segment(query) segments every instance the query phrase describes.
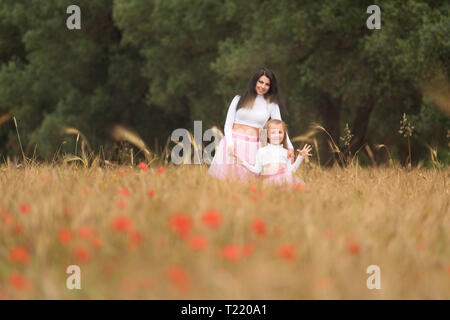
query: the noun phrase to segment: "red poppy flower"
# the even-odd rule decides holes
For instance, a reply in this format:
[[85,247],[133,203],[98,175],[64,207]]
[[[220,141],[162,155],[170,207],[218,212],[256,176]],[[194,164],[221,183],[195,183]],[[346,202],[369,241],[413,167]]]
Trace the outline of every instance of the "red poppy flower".
[[144,238],[141,233],[138,232],[138,231],[134,231],[129,234],[129,243],[131,247],[135,247],[139,245],[144,239]]
[[23,232],[24,228],[21,224],[17,224],[14,229],[14,232],[17,234],[19,234]]
[[228,244],[230,245],[225,245],[221,250],[221,254],[223,258],[236,262],[241,258],[241,253],[239,247],[233,244]]
[[85,195],[89,194],[89,189],[87,188],[83,188],[82,190],[82,194]]
[[357,241],[354,237],[351,236],[347,238],[347,248],[350,253],[351,254],[353,255],[359,253],[360,247]]
[[265,235],[266,230],[266,226],[264,221],[262,219],[258,218],[254,220],[252,226],[254,232],[258,235]]
[[26,249],[22,247],[18,246],[16,246],[11,250],[9,255],[10,259],[11,262],[15,263],[19,263],[25,265],[28,263],[29,259],[29,255]]
[[206,240],[203,236],[199,235],[198,235],[190,238],[189,243],[190,248],[193,250],[201,250],[205,248],[207,244]]
[[214,228],[220,226],[222,219],[220,212],[214,209],[208,209],[203,213],[202,217],[202,221],[206,226]]
[[287,260],[294,260],[295,256],[295,245],[289,244],[284,244],[286,245],[281,245],[278,250],[278,254],[283,258]]
[[93,238],[91,241],[91,245],[95,248],[100,248],[102,247],[102,243],[100,239],[96,238]]
[[52,182],[52,179],[46,176],[44,176],[40,177],[40,179],[41,181],[45,181]]
[[123,209],[126,207],[126,202],[122,200],[118,200],[120,201],[117,201],[116,205],[118,209],[122,210]]
[[85,226],[81,226],[78,230],[78,234],[81,238],[85,239],[89,239],[96,235],[95,234],[95,229]]
[[172,283],[174,285],[177,287],[178,291],[182,293],[188,291],[190,287],[190,280],[189,275],[185,269],[181,267],[171,267],[166,270],[166,276]]
[[121,176],[125,173],[122,171],[118,171],[117,174],[117,176]]
[[304,190],[303,185],[301,183],[297,183],[299,184],[296,184],[295,188],[301,192]]
[[148,195],[149,197],[153,197],[155,193],[156,192],[152,189],[148,191]]
[[423,241],[419,241],[417,244],[417,248],[419,251],[423,251],[423,250],[425,247],[425,245]]
[[182,238],[187,237],[189,234],[192,225],[192,221],[190,217],[185,214],[180,212],[181,213],[175,213],[169,220],[170,227]]
[[238,196],[233,194],[232,197],[233,200],[238,200],[239,199]]
[[32,287],[30,283],[24,276],[19,273],[14,273],[10,275],[9,274],[8,280],[9,284],[16,289],[26,291],[30,290]]
[[351,254],[357,254],[359,252],[360,248],[358,244],[359,243],[353,242],[348,245],[348,249]]
[[118,193],[125,196],[130,196],[130,194],[131,194],[129,190],[125,188],[118,190]]
[[258,200],[258,196],[252,196],[250,197],[252,201],[256,202]]
[[72,238],[72,234],[70,230],[66,229],[61,229],[59,232],[59,239],[62,244],[66,244],[71,242]]
[[19,205],[19,208],[22,213],[27,214],[29,213],[31,209],[29,204],[25,203],[23,203]]
[[63,209],[64,214],[70,216],[72,214],[70,208],[69,209],[66,205]]
[[142,162],[141,161],[138,165],[138,167],[144,171],[148,169],[148,167],[146,163]]
[[250,189],[252,192],[256,192],[257,190],[257,189],[256,185],[252,185],[251,184]]
[[6,226],[12,223],[13,221],[13,216],[8,213],[5,213],[3,216],[3,221]]
[[78,247],[74,249],[73,254],[76,259],[86,262],[89,261],[90,257],[90,255],[89,251],[85,248],[81,247]]
[[120,216],[118,216],[112,220],[111,224],[111,228],[115,231],[119,231],[117,232],[124,231],[129,231],[132,229],[133,225],[132,221],[127,217],[122,215]]
[[166,168],[164,167],[159,167],[157,170],[157,174],[161,174],[165,172]]
[[445,272],[448,274],[450,274],[450,263],[448,264],[447,265],[445,269]]

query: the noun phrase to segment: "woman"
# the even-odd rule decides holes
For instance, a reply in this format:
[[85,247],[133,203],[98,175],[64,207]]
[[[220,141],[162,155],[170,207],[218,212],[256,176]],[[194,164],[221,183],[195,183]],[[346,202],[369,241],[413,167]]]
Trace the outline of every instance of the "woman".
[[[246,179],[257,176],[236,162],[234,154],[245,160],[253,166],[256,160],[256,152],[262,146],[259,137],[259,130],[262,129],[269,118],[281,120],[280,107],[286,115],[287,111],[279,95],[275,76],[270,70],[262,68],[253,75],[245,92],[242,96],[236,95],[232,101],[229,107],[224,128],[225,136],[220,142],[217,148],[209,170],[210,174],[220,179],[233,178]],[[288,147],[288,158],[293,164],[294,160],[294,152],[292,144],[288,136],[286,136]]]

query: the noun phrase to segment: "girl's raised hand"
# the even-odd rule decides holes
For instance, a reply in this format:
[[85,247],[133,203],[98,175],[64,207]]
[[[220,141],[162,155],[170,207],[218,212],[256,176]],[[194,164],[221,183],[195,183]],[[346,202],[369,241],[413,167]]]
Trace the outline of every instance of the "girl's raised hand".
[[302,157],[304,158],[312,156],[310,153],[310,152],[312,149],[312,147],[310,145],[306,144],[305,145],[302,150],[298,149],[297,150]]

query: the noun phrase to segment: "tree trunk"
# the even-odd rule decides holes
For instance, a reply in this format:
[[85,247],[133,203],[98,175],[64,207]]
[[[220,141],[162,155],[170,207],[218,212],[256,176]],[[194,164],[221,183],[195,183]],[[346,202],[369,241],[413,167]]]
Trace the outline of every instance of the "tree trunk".
[[367,105],[358,107],[355,118],[353,123],[352,132],[353,136],[348,149],[345,153],[346,154],[350,152],[352,158],[366,142],[366,136],[370,118],[372,112],[374,107],[374,102],[372,98]]

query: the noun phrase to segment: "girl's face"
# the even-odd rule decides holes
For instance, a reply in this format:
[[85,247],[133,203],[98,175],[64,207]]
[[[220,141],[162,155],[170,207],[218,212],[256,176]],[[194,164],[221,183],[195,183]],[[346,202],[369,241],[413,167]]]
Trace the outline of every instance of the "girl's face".
[[278,145],[282,143],[284,136],[284,132],[283,128],[281,124],[277,125],[271,125],[268,130],[268,136],[270,143],[274,145]]
[[270,87],[270,79],[264,75],[262,75],[257,81],[255,88],[257,94],[262,95],[266,94],[269,91]]

